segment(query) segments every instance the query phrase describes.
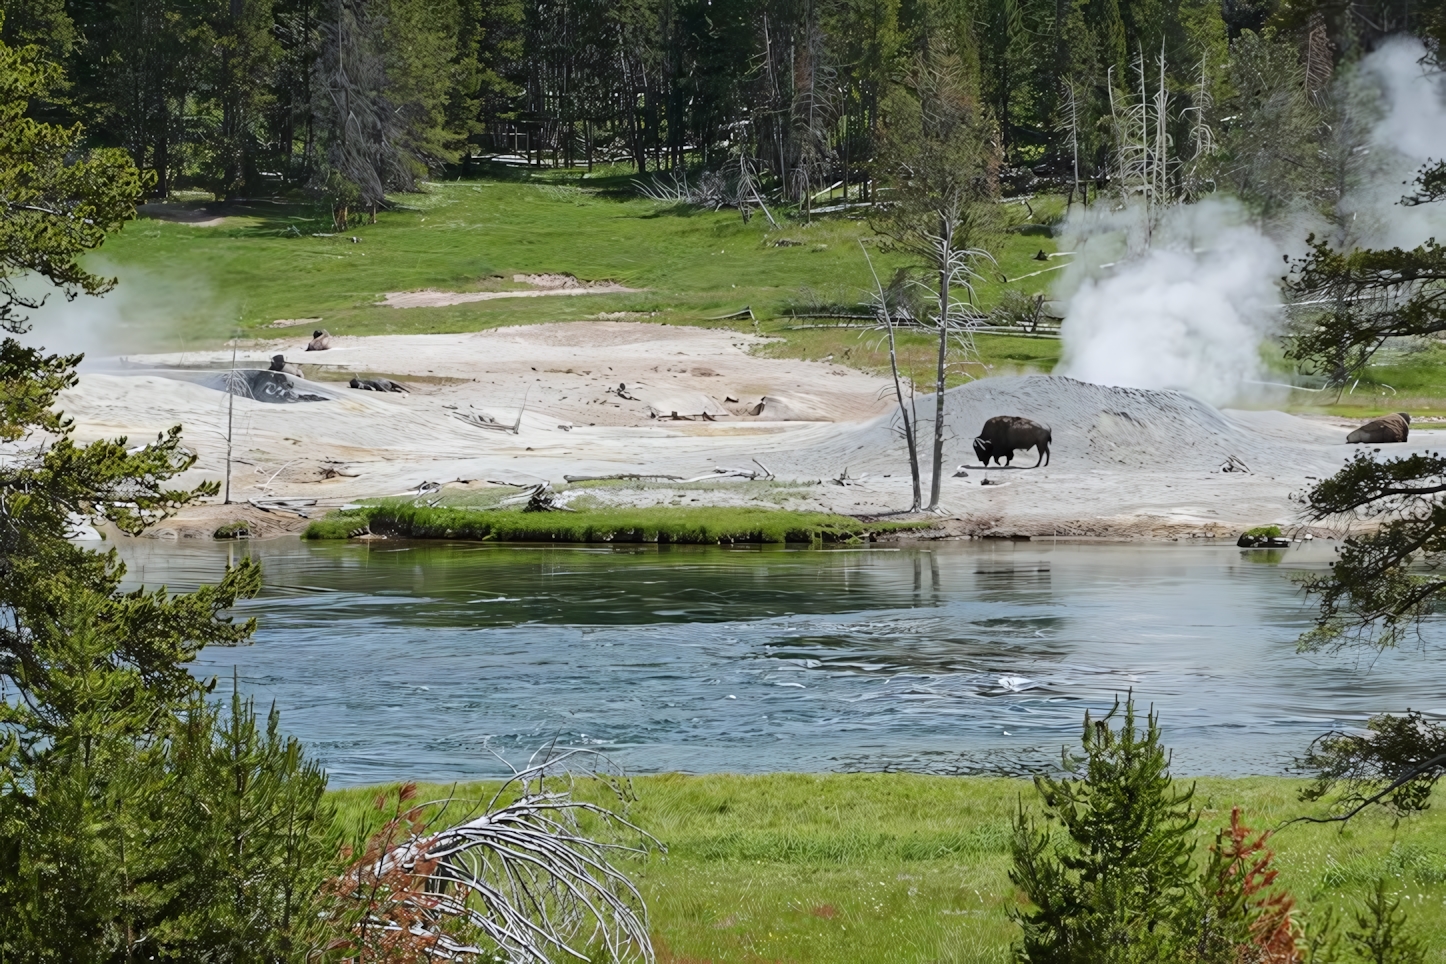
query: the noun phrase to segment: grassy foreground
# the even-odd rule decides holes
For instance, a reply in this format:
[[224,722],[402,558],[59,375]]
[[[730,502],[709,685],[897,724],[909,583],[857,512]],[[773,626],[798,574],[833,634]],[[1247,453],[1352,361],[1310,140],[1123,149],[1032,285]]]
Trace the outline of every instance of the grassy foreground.
[[737,543],[845,543],[862,541],[873,533],[916,527],[919,523],[867,523],[851,517],[815,512],[708,507],[595,508],[572,512],[532,512],[415,506],[409,503],[390,502],[333,513],[310,524],[302,536],[307,539],[343,539],[362,528],[374,534],[407,538],[513,542],[726,544]]
[[[904,964],[1005,964],[1016,930],[1006,914],[1017,898],[1008,879],[1010,822],[1020,800],[1037,809],[1033,787],[1024,781],[889,774],[679,775],[637,777],[630,818],[668,845],[668,854],[630,865],[651,913],[655,944],[662,964],[751,964],[780,961],[802,964]],[[1383,873],[1405,898],[1413,932],[1431,948],[1429,961],[1446,961],[1446,815],[1434,810],[1396,826],[1381,814],[1365,814],[1345,828],[1297,823],[1273,837],[1282,882],[1310,914],[1335,905],[1349,917],[1367,885]],[[1206,808],[1200,824],[1201,848],[1238,804],[1250,826],[1268,828],[1306,811],[1295,797],[1301,782],[1284,778],[1199,779],[1196,801]],[[348,826],[376,825],[375,787],[336,791],[331,795]],[[421,799],[485,800],[489,785],[422,787]]]

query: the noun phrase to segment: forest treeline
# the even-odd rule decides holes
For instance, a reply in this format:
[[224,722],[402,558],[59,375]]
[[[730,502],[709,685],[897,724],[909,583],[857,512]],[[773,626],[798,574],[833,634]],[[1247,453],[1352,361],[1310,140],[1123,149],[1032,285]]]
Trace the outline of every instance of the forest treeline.
[[1190,118],[1232,97],[1231,43],[1248,32],[1273,37],[1292,63],[1274,65],[1308,94],[1326,87],[1336,61],[1356,56],[1382,36],[1406,29],[1431,38],[1444,32],[1437,0],[741,0],[6,0],[0,36],[9,44],[33,44],[63,70],[68,82],[33,112],[54,123],[82,123],[93,145],[125,148],[141,170],[153,172],[156,195],[194,186],[231,198],[302,185],[344,201],[370,206],[429,172],[484,154],[515,154],[531,164],[568,165],[623,162],[639,173],[735,164],[793,202],[833,185],[867,193],[884,95],[922,50],[948,47],[993,123],[1009,170],[1074,181],[1107,178],[1114,163],[1111,122],[1122,99],[1163,88],[1174,102],[1172,140],[1190,141]]

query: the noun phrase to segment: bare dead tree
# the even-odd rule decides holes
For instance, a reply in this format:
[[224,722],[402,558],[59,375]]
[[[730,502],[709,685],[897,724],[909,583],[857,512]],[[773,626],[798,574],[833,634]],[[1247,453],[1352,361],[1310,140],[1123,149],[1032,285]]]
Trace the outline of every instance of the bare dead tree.
[[973,332],[985,317],[974,304],[975,264],[992,259],[982,242],[992,233],[997,215],[997,172],[1000,161],[998,137],[963,79],[959,57],[944,47],[933,47],[918,58],[905,83],[890,95],[880,151],[883,167],[892,183],[892,201],[877,226],[893,243],[916,258],[930,281],[921,283],[934,308],[921,322],[932,327],[938,339],[930,511],[938,509],[942,486],[947,381],[951,346],[973,356]]
[[318,63],[319,112],[325,145],[325,161],[313,185],[332,202],[336,230],[345,230],[353,203],[367,208],[372,214],[385,203],[387,189],[411,190],[416,182],[400,146],[404,135],[402,114],[388,97],[387,69],[381,48],[383,19],[376,0],[335,0],[330,21],[323,28],[322,56]]
[[[459,806],[455,798],[414,804],[415,786],[401,788],[396,812],[336,887],[344,903],[361,909],[353,928],[352,950],[365,958],[369,951],[407,947],[426,954],[428,959],[493,961],[499,953],[508,961],[546,964],[561,959],[653,962],[646,908],[635,885],[613,863],[618,856],[645,856],[662,845],[613,809],[575,796],[578,777],[600,782],[623,804],[631,795],[625,779],[607,768],[606,758],[587,750],[554,751],[550,746],[505,782],[478,812],[454,815]],[[585,833],[584,821],[597,829]]]
[[860,245],[874,281],[869,303],[876,317],[886,332],[894,391],[902,426],[902,431],[909,459],[913,494],[910,512],[918,512],[922,505],[922,490],[917,438],[917,414],[914,408],[914,393],[912,379],[909,385],[909,393],[906,401],[898,364],[893,307],[887,292],[882,285],[861,240]]
[[832,156],[828,139],[838,117],[837,69],[827,63],[825,35],[817,20],[817,11],[810,5],[794,66],[792,117],[792,131],[797,153],[791,180],[792,193],[803,206],[806,217],[810,215],[815,187],[826,183]]

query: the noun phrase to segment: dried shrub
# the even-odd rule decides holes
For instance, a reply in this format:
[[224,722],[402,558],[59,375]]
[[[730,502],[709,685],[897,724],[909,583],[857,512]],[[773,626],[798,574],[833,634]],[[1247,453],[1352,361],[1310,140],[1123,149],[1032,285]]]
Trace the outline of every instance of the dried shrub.
[[1218,832],[1203,879],[1208,908],[1201,949],[1211,944],[1231,946],[1234,961],[1244,964],[1297,964],[1302,960],[1294,897],[1276,886],[1278,870],[1273,867],[1274,852],[1266,847],[1270,831],[1254,834],[1242,821],[1239,806],[1231,811],[1230,825]]

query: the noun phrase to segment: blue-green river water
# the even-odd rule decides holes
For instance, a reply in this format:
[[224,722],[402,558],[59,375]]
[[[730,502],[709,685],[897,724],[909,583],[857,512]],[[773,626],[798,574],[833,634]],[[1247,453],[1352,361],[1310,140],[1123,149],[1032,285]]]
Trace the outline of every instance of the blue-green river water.
[[1280,773],[1316,734],[1384,710],[1446,711],[1446,661],[1434,657],[1443,626],[1427,625],[1424,647],[1376,655],[1299,656],[1294,645],[1311,612],[1290,576],[1326,564],[1325,546],[1275,559],[1225,546],[1146,546],[979,542],[896,549],[557,548],[423,543],[313,544],[282,538],[244,545],[126,540],[127,583],[186,589],[218,578],[228,559],[249,552],[263,561],[267,588],[239,612],[260,622],[253,646],[206,649],[194,668],[200,674],[238,678],[261,706],[276,702],[284,725],[324,762],[335,785],[494,776],[549,741],[603,748],[631,772],[823,770],[898,767],[947,771],[1014,759],[1057,758],[1060,746],[1075,741],[1085,708],[1104,709],[1127,690],[1159,710],[1178,773]]

